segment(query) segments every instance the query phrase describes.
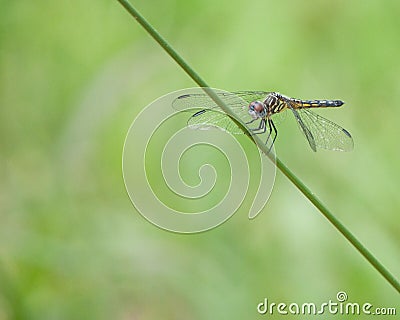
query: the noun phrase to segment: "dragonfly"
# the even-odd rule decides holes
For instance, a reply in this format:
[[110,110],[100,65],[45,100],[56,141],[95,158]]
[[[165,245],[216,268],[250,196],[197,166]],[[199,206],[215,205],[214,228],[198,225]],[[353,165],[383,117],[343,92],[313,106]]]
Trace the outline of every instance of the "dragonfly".
[[[270,150],[279,134],[275,125],[289,109],[307,140],[309,145],[314,152],[319,148],[338,151],[351,151],[354,146],[351,134],[345,129],[333,122],[315,113],[310,109],[323,108],[335,108],[340,107],[345,103],[341,100],[305,100],[288,97],[277,92],[255,91],[241,91],[237,92],[215,92],[226,105],[230,107],[234,114],[244,122],[252,134],[262,134],[267,133],[265,144],[271,143]],[[212,127],[217,127],[234,134],[244,133],[234,120],[220,109],[217,103],[205,93],[195,93],[178,96],[172,103],[175,110],[200,109],[188,119],[188,127],[196,129],[208,129]],[[254,123],[258,123],[257,127],[250,127]]]

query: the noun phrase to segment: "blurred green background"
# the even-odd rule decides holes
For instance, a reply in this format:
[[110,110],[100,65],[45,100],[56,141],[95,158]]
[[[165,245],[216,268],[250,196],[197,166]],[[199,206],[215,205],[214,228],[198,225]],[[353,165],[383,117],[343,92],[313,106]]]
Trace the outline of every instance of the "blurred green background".
[[[0,24],[0,174],[0,319],[256,319],[266,317],[257,314],[256,307],[265,297],[274,302],[320,303],[335,299],[337,291],[346,291],[351,302],[368,302],[378,307],[399,307],[398,294],[320,214],[279,171],[274,190],[265,210],[254,220],[248,220],[246,207],[221,226],[201,234],[183,235],[166,232],[150,224],[135,211],[125,191],[121,170],[121,156],[125,135],[135,116],[151,101],[168,92],[195,85],[125,11],[117,1],[37,1],[1,1]],[[227,90],[259,90],[276,91],[299,98],[337,98],[346,101],[344,108],[324,111],[323,115],[344,126],[354,136],[355,148],[351,153],[321,151],[313,154],[290,116],[280,127],[276,149],[279,156],[328,206],[337,216],[396,276],[400,278],[400,224],[399,169],[400,67],[399,58],[400,2],[396,0],[316,1],[197,1],[169,0],[156,2],[140,0],[133,3],[212,86]],[[308,315],[284,318],[309,319]]]

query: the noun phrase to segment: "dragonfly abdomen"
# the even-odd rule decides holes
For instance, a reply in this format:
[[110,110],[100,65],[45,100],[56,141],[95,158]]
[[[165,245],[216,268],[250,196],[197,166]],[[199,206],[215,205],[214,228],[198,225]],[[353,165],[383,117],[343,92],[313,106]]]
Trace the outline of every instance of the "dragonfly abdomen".
[[343,106],[344,102],[340,100],[307,100],[293,99],[296,104],[297,108],[310,108],[329,107],[338,107]]

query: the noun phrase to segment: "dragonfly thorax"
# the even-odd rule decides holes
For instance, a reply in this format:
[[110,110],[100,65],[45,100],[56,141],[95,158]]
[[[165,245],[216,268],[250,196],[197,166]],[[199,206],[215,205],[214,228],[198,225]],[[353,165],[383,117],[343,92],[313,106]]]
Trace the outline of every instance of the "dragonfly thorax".
[[272,92],[270,93],[269,93],[264,101],[264,105],[268,111],[267,117],[268,116],[281,112],[286,106],[285,100],[289,99],[277,92]]
[[254,119],[260,118],[264,118],[267,113],[267,111],[266,107],[264,103],[260,101],[254,101],[250,103],[248,107],[248,112],[250,116]]

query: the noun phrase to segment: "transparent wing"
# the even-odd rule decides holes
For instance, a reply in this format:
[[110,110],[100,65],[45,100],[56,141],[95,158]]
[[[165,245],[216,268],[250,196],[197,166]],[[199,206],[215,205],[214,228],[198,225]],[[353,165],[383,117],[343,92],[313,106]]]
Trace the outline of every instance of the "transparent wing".
[[[180,96],[173,101],[173,108],[179,111],[184,110],[191,108],[210,109],[219,108],[215,101],[209,97],[206,93],[196,93],[192,94],[187,94]],[[237,92],[215,92],[220,98],[221,100],[232,108],[243,108],[243,100],[248,104],[253,101],[258,100],[264,100],[269,93],[264,91],[241,91]]]
[[[213,127],[218,127],[235,134],[241,134],[243,132],[230,117],[225,114],[215,102],[205,93],[195,93],[193,94],[187,94],[180,96],[173,101],[173,108],[179,111],[183,110],[198,109],[201,110],[191,116],[188,121],[188,127],[205,130]],[[229,106],[238,118],[245,122],[252,120],[248,112],[247,107],[250,102],[257,100],[264,100],[268,93],[263,91],[242,91],[238,92],[216,92],[220,99]]]
[[243,134],[243,132],[236,123],[232,120],[226,114],[221,111],[207,110],[204,109],[194,114],[189,118],[187,123],[190,128],[194,129],[207,130],[211,128],[216,127],[227,131],[234,134]]
[[291,109],[302,131],[306,137],[312,149],[316,152],[316,147],[330,150],[343,151],[351,151],[355,145],[349,132],[343,128],[329,120],[315,113],[308,109]]

